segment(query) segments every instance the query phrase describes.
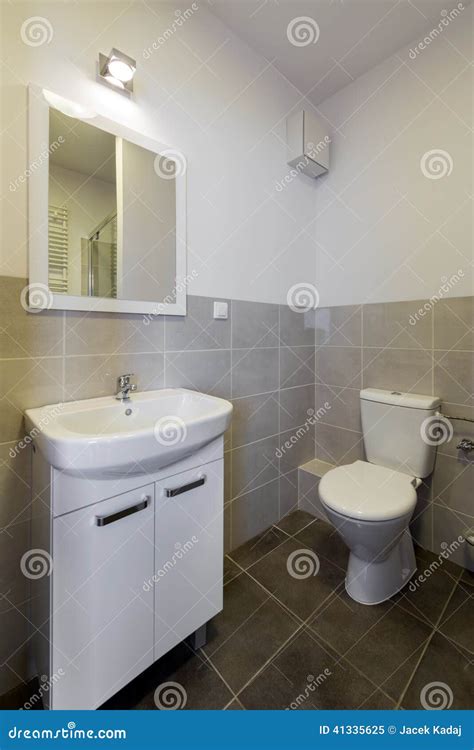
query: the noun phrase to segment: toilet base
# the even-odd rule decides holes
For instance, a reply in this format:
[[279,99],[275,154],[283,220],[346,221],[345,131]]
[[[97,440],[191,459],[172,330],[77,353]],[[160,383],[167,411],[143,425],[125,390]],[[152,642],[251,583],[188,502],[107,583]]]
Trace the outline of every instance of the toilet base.
[[375,605],[387,600],[399,591],[405,586],[416,571],[416,562],[413,542],[410,532],[406,529],[398,542],[390,552],[386,559],[380,562],[372,562],[358,558],[354,553],[350,554],[346,576],[346,591],[351,598],[360,603],[368,605]]

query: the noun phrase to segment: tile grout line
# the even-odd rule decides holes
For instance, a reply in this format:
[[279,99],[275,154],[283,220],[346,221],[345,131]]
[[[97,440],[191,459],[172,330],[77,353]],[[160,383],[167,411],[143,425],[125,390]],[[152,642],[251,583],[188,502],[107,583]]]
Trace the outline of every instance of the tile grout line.
[[[308,629],[311,635],[313,632],[310,625],[310,621],[320,605],[304,620],[281,601],[250,573],[249,569],[245,570],[237,563],[233,561],[241,570],[244,573],[267,593],[285,610],[302,623],[300,627],[277,650],[237,693],[237,697],[250,684],[254,681],[280,652],[285,649],[291,639],[298,636],[299,631]],[[358,672],[361,676],[369,681],[375,688],[370,697],[378,690],[384,694],[391,702],[395,703],[395,708],[398,708],[405,691],[397,702],[387,693],[383,687],[374,682],[366,675],[344,655],[339,655],[338,663],[342,661]],[[463,572],[461,568],[450,595],[447,600],[445,605],[430,635],[423,644],[423,648],[420,661],[428,647],[432,637],[437,630],[436,627],[440,622]],[[413,617],[424,624],[426,626],[431,624],[401,607],[400,608],[404,613]],[[330,649],[334,650],[333,646],[328,642],[318,633],[313,633],[317,638]],[[336,590],[327,596],[321,604],[325,604],[335,596],[339,596]],[[297,531],[299,533],[313,522],[310,522]],[[251,567],[273,551],[272,550],[254,563]],[[393,602],[393,608],[398,608],[399,606],[397,602]],[[406,690],[410,681],[415,673],[416,667],[405,689]],[[298,541],[294,536],[288,534],[288,537]],[[409,659],[412,655],[411,653],[403,663]],[[274,548],[277,549],[281,544]],[[352,647],[347,651],[351,651]]]
[[[299,637],[301,632],[305,633],[315,641],[314,636],[330,649],[334,650],[333,646],[318,634],[314,633],[311,628],[309,622],[314,612],[313,612],[304,620],[283,603],[260,582],[256,579],[247,571],[242,569],[242,572],[247,574],[249,578],[261,587],[277,604],[300,622],[300,624],[293,634],[286,639],[266,662],[253,674],[237,693],[237,697],[265,670],[278,655],[284,651],[293,639]],[[349,661],[345,656],[340,656],[336,663],[343,661],[365,679],[369,681],[374,686],[374,690],[371,695],[377,691],[383,693],[390,701],[395,702],[381,686],[374,682]],[[334,591],[323,600],[323,604],[332,598]]]
[[440,614],[433,627],[431,632],[424,645],[419,658],[401,694],[399,699],[396,704],[396,709],[399,709],[416,674],[434,636],[438,632],[438,627],[440,624],[461,578],[463,573],[462,567],[458,575],[458,579],[454,581],[452,590],[445,603]]

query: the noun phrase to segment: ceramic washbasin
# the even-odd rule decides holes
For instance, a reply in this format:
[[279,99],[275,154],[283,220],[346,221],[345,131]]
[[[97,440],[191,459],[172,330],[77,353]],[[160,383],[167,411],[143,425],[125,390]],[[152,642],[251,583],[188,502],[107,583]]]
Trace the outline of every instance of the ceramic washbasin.
[[233,406],[226,400],[185,389],[164,389],[134,394],[126,401],[120,401],[112,396],[40,407],[25,411],[27,429],[34,439],[35,444],[51,466],[71,474],[97,477],[152,473],[191,454],[223,434],[230,424]]

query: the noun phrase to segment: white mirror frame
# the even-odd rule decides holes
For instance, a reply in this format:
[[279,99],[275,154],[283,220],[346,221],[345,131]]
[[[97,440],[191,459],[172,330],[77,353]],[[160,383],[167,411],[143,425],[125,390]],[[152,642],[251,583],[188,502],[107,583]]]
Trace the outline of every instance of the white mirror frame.
[[[28,251],[29,265],[30,309],[48,309],[145,314],[154,316],[163,314],[186,315],[186,259],[187,255],[186,232],[186,170],[176,175],[176,273],[175,288],[172,294],[174,302],[128,300],[55,294],[49,290],[48,260],[48,198],[49,176],[49,106],[46,95],[65,101],[61,96],[31,83],[28,87],[28,172]],[[179,153],[174,149],[128,127],[81,107],[80,103],[75,103],[79,113],[81,109],[88,114],[84,118],[96,127],[158,154],[169,152]],[[80,114],[73,117],[81,119]]]

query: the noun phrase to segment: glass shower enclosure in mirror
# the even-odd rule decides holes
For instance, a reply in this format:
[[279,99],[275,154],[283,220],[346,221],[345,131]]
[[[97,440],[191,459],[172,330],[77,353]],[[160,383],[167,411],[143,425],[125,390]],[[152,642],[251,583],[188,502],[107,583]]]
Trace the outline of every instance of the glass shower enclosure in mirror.
[[47,156],[31,174],[29,183],[30,209],[30,287],[44,286],[43,294],[30,295],[30,308],[40,304],[58,309],[93,310],[101,311],[185,314],[186,287],[185,200],[185,162],[180,154],[147,137],[48,92],[30,86],[30,156],[45,152],[40,143],[40,136],[46,136]]

